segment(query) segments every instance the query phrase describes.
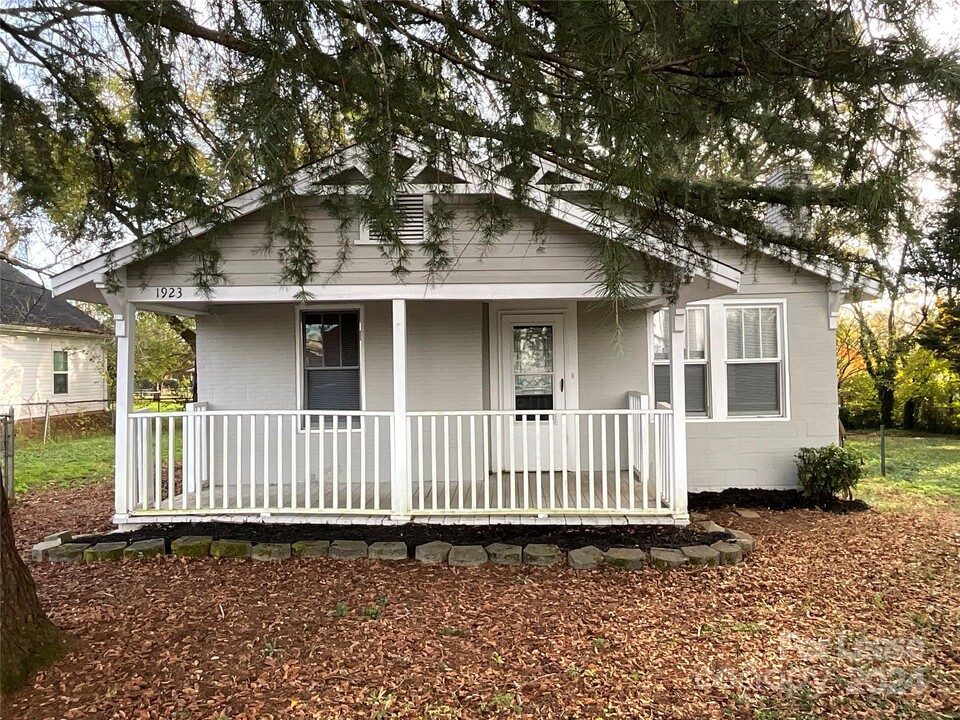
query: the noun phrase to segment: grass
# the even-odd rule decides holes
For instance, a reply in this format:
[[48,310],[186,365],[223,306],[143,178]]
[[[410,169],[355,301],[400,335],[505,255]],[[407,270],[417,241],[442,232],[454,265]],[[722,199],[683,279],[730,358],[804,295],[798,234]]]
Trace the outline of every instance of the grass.
[[75,438],[49,440],[45,443],[38,439],[22,439],[16,443],[15,474],[16,490],[18,494],[30,491],[83,486],[102,482],[113,476],[114,454],[114,437],[112,433]]
[[[110,433],[101,433],[77,437],[66,437],[58,439],[51,439],[44,443],[40,439],[26,438],[16,440],[15,473],[16,492],[20,494],[32,491],[80,487],[100,483],[112,479],[114,470],[114,435]],[[180,457],[182,436],[178,432],[175,437],[175,456]],[[166,453],[167,444],[165,429],[161,438],[161,446]]]
[[865,476],[856,490],[856,495],[878,508],[901,509],[918,504],[947,505],[960,508],[960,436],[931,435],[889,430],[886,434],[886,477],[880,476],[880,437],[878,432],[850,433],[847,439],[848,446],[861,452],[866,457]]

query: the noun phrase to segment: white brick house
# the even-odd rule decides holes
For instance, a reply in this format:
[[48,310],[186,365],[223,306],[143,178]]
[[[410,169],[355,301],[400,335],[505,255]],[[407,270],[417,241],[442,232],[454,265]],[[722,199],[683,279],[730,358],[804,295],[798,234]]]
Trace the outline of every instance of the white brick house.
[[[265,218],[259,192],[252,191],[228,203],[236,217],[221,245],[227,281],[209,298],[193,286],[189,238],[181,260],[138,259],[132,246],[79,265],[53,279],[57,294],[109,304],[117,317],[119,389],[115,520],[119,523],[207,519],[276,522],[687,522],[687,491],[739,487],[791,488],[796,481],[792,457],[797,448],[837,441],[834,315],[850,292],[876,292],[868,283],[851,284],[835,268],[787,263],[767,256],[746,262],[737,241],[716,239],[714,257],[693,264],[694,276],[671,306],[657,291],[622,322],[622,347],[615,347],[613,328],[596,309],[598,292],[591,277],[592,217],[586,208],[560,198],[551,204],[541,251],[532,249],[537,212],[531,208],[485,256],[478,247],[470,213],[480,187],[468,166],[457,167],[443,197],[456,213],[451,240],[457,263],[437,282],[431,282],[419,253],[411,274],[400,284],[363,227],[350,230],[350,261],[335,278],[329,275],[341,245],[338,224],[315,195],[326,170],[314,165],[298,177],[323,279],[308,288],[310,302],[295,302],[296,288],[280,286],[277,251],[262,252]],[[196,316],[199,402],[183,413],[131,413],[132,350],[137,308]],[[418,182],[415,162],[404,200],[405,236],[417,244],[436,186]],[[666,263],[687,251],[652,237],[642,251]],[[544,193],[546,169],[531,180],[531,194]],[[121,286],[107,290],[106,273],[112,269]],[[350,167],[349,153],[339,158],[336,173]],[[509,194],[495,182],[483,191]],[[194,227],[190,236],[201,239],[205,228]],[[169,460],[182,452],[182,468]]]

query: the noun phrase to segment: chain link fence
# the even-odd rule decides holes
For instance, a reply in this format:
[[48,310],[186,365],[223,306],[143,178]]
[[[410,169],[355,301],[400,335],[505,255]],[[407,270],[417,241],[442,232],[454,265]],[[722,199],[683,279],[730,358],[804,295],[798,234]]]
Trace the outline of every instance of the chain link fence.
[[108,431],[112,429],[112,413],[110,405],[106,400],[75,400],[73,401],[52,401],[21,403],[13,407],[16,417],[16,431],[21,437],[46,440],[81,435],[94,431]]

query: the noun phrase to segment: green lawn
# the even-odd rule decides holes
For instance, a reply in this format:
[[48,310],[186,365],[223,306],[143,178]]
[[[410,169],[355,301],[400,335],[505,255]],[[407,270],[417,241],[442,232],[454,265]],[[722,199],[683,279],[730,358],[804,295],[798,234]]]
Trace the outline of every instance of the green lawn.
[[[112,480],[114,461],[114,435],[110,433],[78,437],[49,440],[44,444],[40,439],[18,439],[16,446],[15,482],[17,494],[29,491],[82,486]],[[179,459],[181,451],[181,435],[178,431],[175,436],[175,454]],[[161,440],[161,447],[166,451],[167,444],[165,428]]]
[[31,490],[78,486],[102,482],[113,475],[114,446],[114,434],[103,434],[77,438],[68,438],[57,440],[49,440],[44,444],[40,439],[18,440],[16,445],[15,470],[16,492],[20,494]]
[[867,459],[865,475],[856,492],[857,496],[878,507],[902,507],[917,503],[927,503],[960,506],[960,436],[927,435],[900,431],[888,431],[886,438],[886,477],[880,477],[880,437],[878,432],[862,433],[849,433],[847,445],[862,452]]

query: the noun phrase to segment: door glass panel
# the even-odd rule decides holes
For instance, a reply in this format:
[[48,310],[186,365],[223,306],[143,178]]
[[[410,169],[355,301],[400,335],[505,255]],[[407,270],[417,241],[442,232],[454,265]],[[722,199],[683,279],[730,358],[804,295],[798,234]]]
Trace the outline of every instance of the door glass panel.
[[[514,326],[513,331],[513,359],[515,406],[516,410],[549,410],[554,408],[554,350],[552,325],[533,325],[529,326]],[[528,415],[526,419],[536,419],[536,415]]]

